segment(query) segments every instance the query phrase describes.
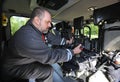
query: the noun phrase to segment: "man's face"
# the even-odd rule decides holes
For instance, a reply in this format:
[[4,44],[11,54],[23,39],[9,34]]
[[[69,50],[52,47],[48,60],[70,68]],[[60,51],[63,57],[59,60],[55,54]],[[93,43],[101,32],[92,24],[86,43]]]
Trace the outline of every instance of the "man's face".
[[45,11],[44,16],[40,21],[40,22],[39,31],[40,29],[43,33],[47,33],[49,29],[51,26],[51,17],[50,13],[46,12]]

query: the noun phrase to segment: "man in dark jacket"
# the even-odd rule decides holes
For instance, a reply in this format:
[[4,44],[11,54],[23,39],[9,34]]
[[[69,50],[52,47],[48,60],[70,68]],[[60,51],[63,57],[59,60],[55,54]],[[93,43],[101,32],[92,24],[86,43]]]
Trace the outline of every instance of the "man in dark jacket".
[[62,62],[65,62],[71,60],[73,55],[75,54],[79,54],[81,52],[80,47],[82,45],[79,45],[72,50],[68,49],[53,49],[47,46],[44,41],[42,34],[43,33],[47,33],[49,29],[51,26],[51,17],[50,13],[46,10],[40,7],[38,7],[34,9],[31,15],[31,18],[29,22],[18,30],[15,34],[8,42],[8,44],[5,53],[3,57],[3,69],[4,73],[5,73],[9,76],[16,78],[20,78],[25,79],[35,78],[37,82],[53,82],[52,79],[52,75],[54,70],[53,69],[51,66],[51,64]]

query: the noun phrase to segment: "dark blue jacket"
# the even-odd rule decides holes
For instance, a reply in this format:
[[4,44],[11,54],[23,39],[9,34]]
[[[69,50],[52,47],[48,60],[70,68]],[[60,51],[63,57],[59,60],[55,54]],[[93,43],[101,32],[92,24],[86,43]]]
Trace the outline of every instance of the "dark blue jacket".
[[[7,73],[11,73],[11,75],[19,76],[20,72],[21,74],[28,74],[26,75],[30,76],[29,73],[33,74],[32,73],[33,69],[35,70],[36,68],[36,73],[41,71],[45,71],[47,72],[49,71],[45,68],[44,70],[44,66],[46,65],[50,66],[50,64],[52,64],[60,62],[66,62],[68,58],[67,52],[69,52],[65,49],[53,49],[47,46],[42,39],[42,33],[37,29],[34,26],[31,22],[29,22],[18,30],[15,34],[8,42],[8,44],[5,50],[5,54],[3,56],[3,64],[4,70],[7,70]],[[73,51],[71,50],[70,51],[73,55]],[[21,72],[25,71],[23,72],[25,73],[21,73]]]

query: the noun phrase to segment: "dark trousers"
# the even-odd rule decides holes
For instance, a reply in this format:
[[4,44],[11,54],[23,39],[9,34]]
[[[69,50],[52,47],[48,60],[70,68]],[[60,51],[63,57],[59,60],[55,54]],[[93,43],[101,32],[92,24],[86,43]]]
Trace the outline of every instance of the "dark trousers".
[[53,77],[53,69],[51,65],[44,65],[40,63],[36,62],[34,63],[21,65],[11,66],[12,67],[8,66],[4,66],[4,73],[8,76],[10,76],[10,78],[14,78],[29,79],[36,79],[36,82],[53,82],[52,75]]

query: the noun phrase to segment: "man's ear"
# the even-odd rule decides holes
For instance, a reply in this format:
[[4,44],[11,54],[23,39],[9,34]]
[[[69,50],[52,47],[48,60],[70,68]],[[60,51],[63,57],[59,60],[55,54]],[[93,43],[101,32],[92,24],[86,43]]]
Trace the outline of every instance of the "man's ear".
[[35,19],[35,22],[38,26],[40,23],[40,18],[36,16],[34,19]]

